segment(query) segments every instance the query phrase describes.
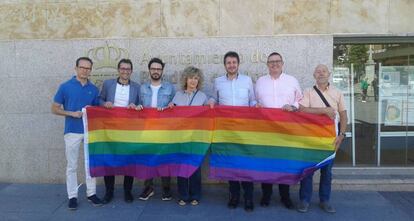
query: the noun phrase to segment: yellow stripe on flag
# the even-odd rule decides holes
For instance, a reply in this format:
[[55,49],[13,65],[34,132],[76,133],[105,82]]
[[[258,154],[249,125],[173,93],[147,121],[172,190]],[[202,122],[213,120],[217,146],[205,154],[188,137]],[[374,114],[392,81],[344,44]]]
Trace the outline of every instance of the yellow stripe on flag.
[[335,137],[321,137],[299,136],[283,134],[276,133],[260,132],[236,131],[219,130],[215,130],[213,139],[212,143],[233,143],[242,144],[257,145],[293,147],[300,148],[308,149],[325,150],[333,150],[334,148],[333,144]]
[[117,142],[140,143],[174,143],[193,142],[197,142],[210,143],[212,138],[212,131],[206,130],[181,130],[177,131],[165,130],[153,130],[137,131],[115,130],[97,130],[89,132],[89,143],[102,142]]

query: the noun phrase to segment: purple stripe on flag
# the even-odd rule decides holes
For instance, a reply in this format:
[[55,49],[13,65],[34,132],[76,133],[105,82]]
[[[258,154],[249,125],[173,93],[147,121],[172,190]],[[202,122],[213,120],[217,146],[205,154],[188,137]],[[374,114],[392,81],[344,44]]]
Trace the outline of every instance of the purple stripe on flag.
[[171,176],[174,177],[178,176],[188,178],[196,171],[198,167],[192,165],[182,164],[165,164],[160,166],[152,167],[140,165],[133,165],[118,167],[96,167],[90,168],[91,176],[94,177],[108,176],[119,175],[131,176],[135,177],[139,179],[150,179],[156,177],[167,177]]
[[301,174],[296,174],[276,172],[267,172],[248,170],[236,169],[226,168],[222,168],[210,167],[210,173],[209,178],[213,179],[224,180],[247,181],[270,183],[287,184],[289,185],[296,184],[302,179],[313,172],[319,168],[308,168]]

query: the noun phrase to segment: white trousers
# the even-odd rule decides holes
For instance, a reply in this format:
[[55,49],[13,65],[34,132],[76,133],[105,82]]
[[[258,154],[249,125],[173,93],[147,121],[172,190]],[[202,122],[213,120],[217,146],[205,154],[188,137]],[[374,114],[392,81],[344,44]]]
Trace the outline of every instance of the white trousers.
[[[84,134],[72,133],[68,133],[64,135],[66,158],[67,162],[66,173],[66,182],[67,188],[68,198],[78,198],[78,190],[77,171],[79,154],[79,150],[84,138]],[[86,189],[87,187],[86,193],[88,197],[96,194],[96,179],[90,176],[89,167],[89,158],[88,151],[89,150],[85,149],[85,167],[86,185]]]

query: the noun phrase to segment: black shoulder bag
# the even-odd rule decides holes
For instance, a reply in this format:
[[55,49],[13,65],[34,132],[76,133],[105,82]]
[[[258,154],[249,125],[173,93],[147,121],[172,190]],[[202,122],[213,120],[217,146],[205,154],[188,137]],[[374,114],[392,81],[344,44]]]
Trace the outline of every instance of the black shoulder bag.
[[[324,96],[321,92],[316,86],[317,85],[313,86],[314,89],[317,93],[321,99],[327,107],[331,107],[330,105]],[[340,133],[340,122],[338,122],[338,136]]]

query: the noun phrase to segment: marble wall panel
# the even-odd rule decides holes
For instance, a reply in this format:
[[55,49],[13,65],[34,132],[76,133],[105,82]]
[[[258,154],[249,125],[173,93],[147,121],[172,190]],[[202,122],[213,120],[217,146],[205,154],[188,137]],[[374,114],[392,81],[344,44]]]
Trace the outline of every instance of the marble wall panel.
[[161,30],[162,36],[174,37],[185,36],[215,36],[218,34],[219,20],[219,0],[161,0]]
[[389,0],[351,0],[347,1],[335,0],[331,0],[330,21],[330,25],[329,29],[330,33],[350,33],[373,34],[381,34],[388,33]]
[[413,34],[414,32],[413,17],[414,5],[414,1],[410,0],[391,0],[390,2],[389,21],[389,31],[392,33],[402,33],[407,32]]
[[48,174],[44,172],[47,171],[47,150],[48,149],[36,146],[28,147],[24,147],[23,146],[10,148],[8,147],[0,147],[0,149],[4,154],[0,157],[2,166],[0,169],[0,182],[21,182],[25,183],[29,182],[34,183],[48,183]]
[[279,0],[275,0],[274,9],[274,25],[273,34],[277,35],[280,34],[301,34],[312,33],[316,34],[326,33],[330,32],[328,31],[330,16],[329,12],[330,10],[330,0],[301,0],[291,1]]
[[0,39],[22,39],[45,38],[47,35],[47,12],[45,3],[38,3],[16,4],[9,4],[1,3],[0,12]]
[[273,33],[274,21],[273,17],[274,11],[274,1],[263,0],[249,1],[245,1],[241,2],[237,0],[220,0],[220,35],[223,36],[246,35],[272,35]]
[[115,2],[103,3],[99,3],[100,7],[102,7],[103,14],[104,30],[104,36],[117,37],[136,37],[161,36],[161,30],[160,1],[154,0],[147,0],[145,1],[129,2],[113,3]]
[[63,145],[62,148],[57,149],[57,148],[52,149],[48,149],[47,158],[47,172],[50,176],[46,179],[48,183],[65,183],[66,179],[65,173],[66,169],[65,148]]
[[2,142],[0,147],[17,148],[41,148],[39,149],[54,148],[58,149],[64,147],[63,140],[64,122],[64,118],[59,116],[53,115],[50,113],[41,114],[37,113],[31,114],[0,114],[1,123],[2,127],[0,129],[0,139]]
[[334,0],[296,0],[292,1],[280,0],[259,0],[255,1],[241,0],[143,0],[139,1],[127,0],[96,0],[92,1],[60,0],[43,0],[27,1],[10,0],[0,2],[0,39],[86,39],[109,38],[170,37],[177,37],[190,36],[194,37],[215,36],[266,35],[295,34],[389,34],[398,34],[413,33],[410,21],[410,12],[414,9],[413,2],[409,0],[350,0],[346,1]]
[[18,68],[15,73],[13,73],[12,77],[44,77],[48,76],[52,77],[61,76],[71,76],[74,71],[75,61],[81,54],[77,54],[70,41],[63,41],[59,40],[55,41],[35,40],[31,40],[27,41],[15,41],[15,63]]
[[48,39],[61,39],[84,38],[100,38],[104,37],[103,31],[103,25],[104,27],[102,8],[98,7],[97,3],[87,1],[89,2],[75,3],[47,3],[47,21]]
[[68,80],[68,76],[64,78],[60,77],[25,77],[23,78],[7,78],[0,82],[1,91],[5,93],[0,96],[0,101],[2,104],[2,109],[1,113],[16,114],[43,113],[50,113],[50,106],[53,100],[53,97],[61,83]]

